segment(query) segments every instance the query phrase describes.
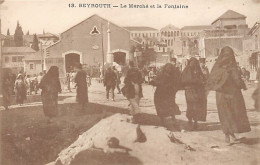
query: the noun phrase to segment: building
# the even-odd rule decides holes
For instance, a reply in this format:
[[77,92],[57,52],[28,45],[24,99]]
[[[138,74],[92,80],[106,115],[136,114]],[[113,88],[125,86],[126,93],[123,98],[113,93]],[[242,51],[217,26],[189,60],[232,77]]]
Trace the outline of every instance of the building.
[[246,16],[243,15],[232,10],[229,10],[227,11],[215,20],[211,24],[214,29],[236,29],[243,28],[241,29],[248,28],[248,25],[246,23]]
[[182,54],[182,46],[181,37],[181,33],[180,29],[170,24],[164,27],[160,30],[161,37],[161,41],[162,41],[166,44],[167,48],[167,50],[170,54],[170,56],[176,56]]
[[243,15],[238,13],[231,10],[229,10],[223,14],[211,23],[212,29],[206,29],[201,32],[198,39],[198,45],[199,53],[200,57],[204,57],[208,59],[206,60],[208,67],[211,69],[215,61],[221,50],[224,46],[230,46],[234,51],[238,61],[240,64],[243,60],[244,62],[243,51],[243,40],[244,38],[247,34],[249,30],[247,25],[246,22],[246,17]]
[[14,72],[12,73],[17,73],[21,71],[23,72],[24,70],[24,60],[25,56],[28,56],[34,54],[35,52],[32,48],[28,47],[3,47],[2,50],[2,68],[9,68]]
[[24,65],[24,72],[25,72],[30,75],[40,74],[38,73],[43,72],[44,63],[43,54],[42,55],[41,51],[39,51],[34,53],[33,53],[25,56],[24,61],[23,59]]
[[137,41],[145,47],[146,45],[150,48],[153,48],[158,42],[160,36],[159,31],[160,30],[151,27],[135,26],[129,26],[127,27],[123,27],[126,29],[130,32],[130,38],[133,39]]
[[[254,25],[250,30],[248,33],[248,35],[243,41],[243,45],[244,53],[248,58],[247,63],[247,69],[254,73],[254,72],[258,71],[257,70],[260,66],[260,21],[259,21],[254,24]],[[255,78],[255,76],[251,76],[254,78]]]
[[59,67],[61,76],[65,76],[65,72],[68,72],[70,68],[79,62],[83,64],[83,67],[88,66],[96,66],[100,65],[104,62],[109,63],[115,62],[121,65],[125,65],[127,61],[134,59],[133,52],[130,52],[131,46],[139,42],[137,42],[130,38],[130,31],[115,24],[95,14],[65,31],[61,33],[59,41],[48,47],[45,49],[48,54],[45,54],[45,69],[48,70],[53,64]]

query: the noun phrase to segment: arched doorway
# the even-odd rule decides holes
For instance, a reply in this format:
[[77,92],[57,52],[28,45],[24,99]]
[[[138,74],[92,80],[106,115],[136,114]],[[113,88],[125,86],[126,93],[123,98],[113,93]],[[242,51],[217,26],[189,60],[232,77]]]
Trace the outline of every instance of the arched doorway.
[[126,53],[122,52],[114,52],[113,54],[114,58],[114,62],[118,63],[120,65],[125,65],[126,63]]
[[75,53],[68,53],[70,54],[66,54],[65,57],[65,66],[66,72],[70,72],[71,70],[72,69],[73,69],[76,64],[80,63],[80,55]]

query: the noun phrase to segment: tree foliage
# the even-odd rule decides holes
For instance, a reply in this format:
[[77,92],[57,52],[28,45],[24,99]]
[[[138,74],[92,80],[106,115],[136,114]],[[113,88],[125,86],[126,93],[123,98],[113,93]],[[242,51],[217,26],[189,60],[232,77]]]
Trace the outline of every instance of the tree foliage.
[[36,51],[40,50],[39,49],[39,44],[38,39],[35,33],[34,35],[33,42],[31,48],[35,50]]
[[22,29],[22,28],[19,23],[20,22],[17,22],[17,26],[15,31],[14,38],[15,46],[19,47],[23,46],[23,34],[24,36]]

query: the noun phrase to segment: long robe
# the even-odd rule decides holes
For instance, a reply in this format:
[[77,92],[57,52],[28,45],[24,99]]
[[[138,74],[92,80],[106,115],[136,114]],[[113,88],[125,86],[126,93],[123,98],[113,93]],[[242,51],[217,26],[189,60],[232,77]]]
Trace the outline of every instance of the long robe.
[[207,110],[202,106],[205,104],[202,100],[206,99],[205,98],[204,93],[205,93],[204,86],[204,82],[205,80],[199,64],[198,60],[192,57],[182,73],[181,78],[181,83],[185,90],[185,94],[187,106],[186,116],[189,120],[200,121],[206,121]]
[[[180,115],[180,111],[178,106],[175,102],[175,97],[177,90],[178,86],[177,81],[178,83],[179,76],[175,67],[171,64],[166,64],[162,70],[159,74],[158,77],[156,77],[154,81],[154,86],[155,84],[156,88],[154,95],[154,102],[157,114],[160,117],[165,117],[177,115]],[[165,67],[169,67],[166,70]]]
[[26,86],[23,80],[21,79],[17,79],[15,82],[15,90],[16,102],[19,104],[23,104],[24,100],[26,100]]
[[86,78],[86,72],[83,70],[79,70],[81,71],[78,71],[75,77],[75,81],[77,89],[76,90],[77,93],[76,98],[77,102],[81,104],[85,104],[88,103],[88,88]]
[[245,88],[245,85],[243,81],[240,77],[238,72],[236,70],[232,70],[229,77],[228,78],[222,87],[222,88],[217,91],[216,92],[216,100],[219,117],[222,127],[224,133],[240,133],[247,132],[251,131],[250,126],[246,112],[246,109],[244,99],[242,95],[241,88]]
[[222,49],[220,54],[215,64],[214,65],[209,77],[208,85],[208,89],[216,91],[216,100],[219,117],[222,127],[223,132],[226,134],[241,133],[248,132],[251,130],[247,115],[246,110],[244,99],[242,95],[241,89],[246,89],[246,86],[244,82],[241,78],[240,72],[237,68],[234,53],[230,47],[226,47]]
[[55,117],[58,113],[58,93],[61,92],[61,86],[58,75],[51,74],[47,73],[43,78],[40,83],[39,86],[40,89],[42,89],[41,96],[43,105],[43,109],[45,116],[51,117]]

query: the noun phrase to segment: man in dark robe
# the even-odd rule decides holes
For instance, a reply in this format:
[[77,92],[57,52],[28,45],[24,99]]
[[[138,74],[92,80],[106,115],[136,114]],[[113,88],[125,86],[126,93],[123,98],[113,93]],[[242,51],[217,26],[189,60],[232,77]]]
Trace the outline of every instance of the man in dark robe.
[[211,71],[208,82],[207,89],[216,91],[216,100],[217,108],[221,125],[222,125],[222,129],[226,137],[226,142],[230,144],[230,135],[235,141],[236,139],[234,133],[241,133],[248,132],[251,130],[247,115],[246,110],[244,99],[241,90],[242,89],[246,90],[247,89],[245,84],[241,77],[240,72],[237,67],[234,52],[230,47],[227,46],[222,49],[220,54]]
[[82,71],[82,66],[80,63],[75,66],[75,70],[77,71],[74,81],[76,85],[76,91],[77,95],[76,96],[76,100],[81,106],[81,110],[84,111],[87,103],[88,103],[89,99],[88,101],[88,89],[86,77],[86,73],[83,69]]
[[109,99],[109,94],[111,90],[112,96],[112,101],[114,101],[114,89],[115,91],[117,77],[115,72],[113,71],[112,67],[109,67],[105,73],[104,81],[104,85],[106,88],[106,97],[108,101]]

